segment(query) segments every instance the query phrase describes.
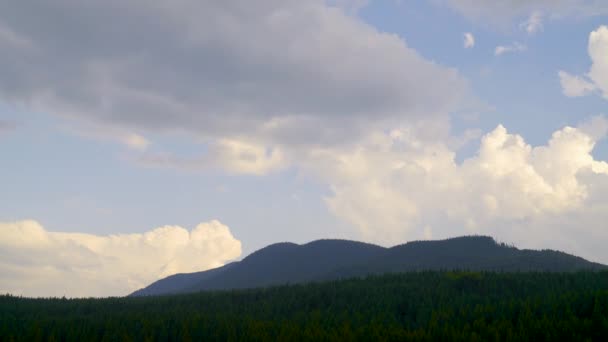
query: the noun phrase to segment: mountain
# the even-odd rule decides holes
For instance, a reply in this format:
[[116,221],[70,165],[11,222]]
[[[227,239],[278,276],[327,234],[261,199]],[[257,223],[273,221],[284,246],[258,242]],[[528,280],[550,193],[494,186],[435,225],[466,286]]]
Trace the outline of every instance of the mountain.
[[239,262],[233,262],[222,267],[206,271],[187,274],[177,274],[160,280],[143,289],[134,292],[131,296],[153,295],[188,292],[193,292],[202,290],[240,288],[259,287],[280,284],[303,282],[317,280],[319,275],[328,274],[335,270],[363,263],[381,256],[387,250],[382,247],[366,243],[343,240],[317,240],[304,245],[299,245],[291,243],[279,243],[267,246],[251,254]]
[[378,274],[430,270],[461,270],[510,272],[527,271],[550,272],[570,272],[582,270],[595,270],[608,269],[608,266],[590,262],[584,259],[561,252],[549,250],[522,250],[496,242],[493,238],[484,236],[467,236],[444,240],[430,241],[416,241],[388,248],[360,242],[341,240],[318,240],[302,245],[291,243],[281,243],[270,245],[251,254],[239,262],[234,262],[218,268],[201,272],[185,274],[177,274],[160,280],[143,289],[134,292],[131,296],[144,296],[212,290],[251,288],[294,283],[329,280]]

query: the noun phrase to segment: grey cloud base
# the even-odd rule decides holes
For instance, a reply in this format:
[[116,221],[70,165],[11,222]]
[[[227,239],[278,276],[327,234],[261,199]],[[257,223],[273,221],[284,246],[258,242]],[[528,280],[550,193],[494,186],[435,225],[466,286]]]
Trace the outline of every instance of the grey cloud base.
[[0,4],[0,49],[4,52],[0,58],[0,98],[3,102],[25,104],[36,110],[109,125],[154,131],[186,131],[196,136],[212,139],[229,137],[283,144],[333,143],[351,139],[360,133],[361,127],[388,120],[442,115],[456,107],[467,87],[456,71],[428,62],[396,35],[380,32],[339,8],[329,6],[323,1],[196,1],[182,0],[173,2],[129,0],[125,1],[79,2],[61,0],[9,3]]

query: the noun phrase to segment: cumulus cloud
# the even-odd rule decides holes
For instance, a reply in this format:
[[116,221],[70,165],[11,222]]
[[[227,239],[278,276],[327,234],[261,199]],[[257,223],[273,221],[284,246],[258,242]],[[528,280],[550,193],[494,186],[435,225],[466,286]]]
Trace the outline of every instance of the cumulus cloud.
[[431,236],[438,238],[471,233],[488,234],[529,247],[561,249],[608,263],[608,253],[596,241],[606,241],[608,234],[603,224],[608,215],[603,209],[608,207],[608,163],[594,159],[591,153],[597,141],[605,136],[608,129],[608,119],[598,117],[577,127],[566,127],[555,132],[547,144],[542,146],[530,146],[522,136],[508,132],[505,127],[500,126],[483,136],[477,153],[461,163],[456,162],[455,151],[443,142],[425,140],[417,136],[417,130],[404,128],[388,133],[377,132],[355,148],[339,150],[325,149],[314,151],[310,164],[321,178],[330,184],[333,193],[325,199],[330,211],[357,228],[359,237],[387,245]]
[[601,26],[596,30],[591,32],[589,36],[588,52],[592,62],[591,68],[587,74],[582,76],[575,76],[560,70],[558,73],[563,92],[567,96],[574,97],[587,95],[597,90],[602,94],[604,98],[608,99],[608,57],[608,26]]
[[237,258],[241,255],[241,243],[233,237],[228,227],[217,221],[200,224],[191,231],[178,226],[168,226],[160,227],[142,234],[125,234],[104,236],[80,233],[60,233],[47,231],[36,221],[0,223],[0,292],[32,296],[70,296],[74,297],[97,296],[118,296],[125,295],[160,278],[177,273],[192,272],[218,267],[230,260]]
[[[426,60],[396,35],[380,32],[340,7],[318,0],[205,1],[185,0],[169,3],[164,1],[114,0],[93,3],[60,0],[40,3],[21,2],[0,4],[0,21],[4,38],[0,40],[0,101],[25,105],[34,110],[80,119],[84,122],[117,127],[126,132],[155,133],[187,132],[192,136],[226,147],[226,141],[260,145],[337,144],[358,138],[362,127],[380,126],[388,121],[443,115],[459,106],[469,87],[457,71]],[[127,137],[126,144],[144,147],[144,141]],[[346,2],[357,6],[365,2]],[[235,144],[225,150],[234,152]],[[32,13],[46,13],[38,17]]]
[[464,40],[463,44],[464,48],[471,48],[475,46],[475,38],[473,34],[469,32],[468,32],[464,34]]
[[507,53],[518,52],[522,52],[526,50],[527,48],[526,46],[520,43],[516,42],[510,45],[504,45],[498,46],[496,47],[494,52],[495,56],[499,56],[504,54]]

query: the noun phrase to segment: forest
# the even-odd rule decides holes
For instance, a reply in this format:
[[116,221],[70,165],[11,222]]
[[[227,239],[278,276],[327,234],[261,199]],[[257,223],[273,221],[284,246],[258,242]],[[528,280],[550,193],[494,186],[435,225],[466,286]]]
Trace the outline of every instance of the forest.
[[608,335],[608,272],[544,273],[443,272],[438,271],[380,275],[325,282],[277,286],[273,287],[159,296],[88,299],[45,298],[35,299],[6,295],[0,296],[0,341],[275,341],[523,341],[604,341]]

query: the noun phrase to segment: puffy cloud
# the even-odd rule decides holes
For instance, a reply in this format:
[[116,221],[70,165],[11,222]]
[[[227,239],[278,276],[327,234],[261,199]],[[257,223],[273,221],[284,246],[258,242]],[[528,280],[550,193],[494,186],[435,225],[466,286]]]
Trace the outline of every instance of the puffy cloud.
[[[0,50],[0,101],[25,105],[32,110],[77,118],[86,124],[114,126],[125,132],[185,132],[234,152],[234,147],[226,148],[226,140],[259,145],[335,144],[359,137],[362,127],[378,126],[390,121],[441,115],[457,108],[468,88],[458,72],[426,60],[396,35],[378,31],[341,7],[329,5],[323,0],[299,1],[264,0],[253,2],[233,0],[219,1],[180,0],[169,4],[165,1],[113,0],[93,3],[60,0],[40,3],[0,3]],[[139,138],[124,141],[129,145],[142,147],[147,144]]]
[[608,99],[608,57],[608,26],[601,26],[596,30],[591,32],[589,36],[588,50],[592,63],[590,70],[585,76],[575,76],[563,71],[558,72],[562,89],[564,94],[569,97],[582,96],[589,94],[597,90],[601,92],[604,98]]
[[464,34],[464,42],[463,44],[464,48],[471,48],[475,46],[475,38],[473,34],[469,32],[468,32]]
[[233,237],[228,227],[217,221],[199,224],[192,232],[178,226],[168,226],[160,227],[142,234],[127,234],[103,236],[79,233],[62,233],[46,231],[37,221],[21,221],[9,223],[0,223],[0,292],[18,294],[29,296],[108,296],[125,295],[160,278],[177,273],[199,271],[220,266],[230,260],[237,258],[241,255],[241,243]]
[[520,43],[516,42],[511,45],[499,46],[496,47],[494,52],[495,56],[499,56],[504,54],[506,53],[517,52],[521,52],[526,50],[527,48],[526,46]]
[[602,209],[608,208],[608,163],[594,159],[591,153],[597,141],[605,136],[608,129],[608,121],[602,116],[577,127],[567,127],[555,132],[546,145],[534,147],[526,143],[523,137],[508,132],[502,125],[482,137],[478,153],[460,163],[456,162],[454,150],[441,141],[428,141],[417,136],[417,130],[405,128],[388,133],[377,133],[354,148],[338,150],[326,149],[314,151],[309,164],[320,177],[330,184],[332,192],[326,199],[330,211],[357,228],[359,237],[388,245],[431,236],[438,238],[471,233],[489,234],[506,241],[512,241],[527,247],[560,249],[606,262],[608,257],[604,247],[597,244],[598,239],[606,241],[608,233],[603,225],[608,214]]

